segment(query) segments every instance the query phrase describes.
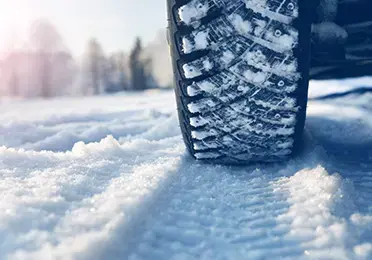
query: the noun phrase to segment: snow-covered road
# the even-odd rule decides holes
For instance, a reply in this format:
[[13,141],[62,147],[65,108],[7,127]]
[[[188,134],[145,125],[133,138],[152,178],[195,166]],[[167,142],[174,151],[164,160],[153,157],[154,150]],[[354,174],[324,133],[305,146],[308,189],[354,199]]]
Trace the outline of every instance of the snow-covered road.
[[[113,96],[42,101],[0,101],[0,259],[233,259],[372,259],[372,94],[356,95],[310,102],[305,136],[306,148],[300,156],[282,164],[258,165],[236,167],[209,165],[196,162],[187,155],[179,132],[173,93],[165,91]],[[312,83],[311,96],[347,90],[355,85],[371,83],[370,79],[357,82]]]

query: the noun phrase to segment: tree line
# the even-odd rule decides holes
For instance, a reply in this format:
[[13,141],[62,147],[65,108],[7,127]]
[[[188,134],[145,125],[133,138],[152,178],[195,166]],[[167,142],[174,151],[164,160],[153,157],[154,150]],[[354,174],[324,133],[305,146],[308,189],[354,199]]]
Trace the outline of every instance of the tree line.
[[159,87],[152,72],[152,59],[144,55],[144,48],[141,39],[137,38],[129,54],[122,52],[112,53],[107,55],[97,39],[90,39],[87,44],[85,52],[80,60],[76,60],[64,44],[62,37],[49,21],[41,20],[34,23],[31,27],[27,48],[9,50],[5,56],[0,60],[0,94],[9,96],[38,97],[49,98],[62,95],[98,95],[104,93],[113,93],[121,91],[140,91]]

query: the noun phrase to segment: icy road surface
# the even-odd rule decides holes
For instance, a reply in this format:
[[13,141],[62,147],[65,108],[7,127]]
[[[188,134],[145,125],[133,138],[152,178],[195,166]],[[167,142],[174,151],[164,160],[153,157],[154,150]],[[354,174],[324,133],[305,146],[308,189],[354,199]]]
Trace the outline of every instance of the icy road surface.
[[[130,94],[114,96],[37,101],[0,101],[0,259],[26,259],[263,259],[372,259],[372,94],[366,93],[310,102],[306,130],[306,148],[301,156],[285,163],[239,167],[215,166],[198,163],[187,155],[179,133],[173,92],[151,92],[144,94]],[[336,91],[345,91],[357,85],[372,85],[371,79],[358,81],[312,83],[311,97]]]

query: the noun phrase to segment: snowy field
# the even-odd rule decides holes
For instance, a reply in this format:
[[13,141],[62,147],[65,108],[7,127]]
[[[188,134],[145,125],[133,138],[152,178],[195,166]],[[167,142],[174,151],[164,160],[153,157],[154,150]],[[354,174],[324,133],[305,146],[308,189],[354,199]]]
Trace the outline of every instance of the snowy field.
[[[30,101],[2,100],[0,104],[0,259],[24,259],[280,259],[372,259],[372,94],[364,93],[310,102],[305,136],[306,148],[300,156],[282,164],[258,165],[235,167],[208,165],[197,162],[187,155],[179,132],[173,92],[165,91],[102,97],[62,99],[48,101],[34,100]],[[357,86],[372,86],[372,79],[353,81],[311,83],[311,97],[349,90]]]

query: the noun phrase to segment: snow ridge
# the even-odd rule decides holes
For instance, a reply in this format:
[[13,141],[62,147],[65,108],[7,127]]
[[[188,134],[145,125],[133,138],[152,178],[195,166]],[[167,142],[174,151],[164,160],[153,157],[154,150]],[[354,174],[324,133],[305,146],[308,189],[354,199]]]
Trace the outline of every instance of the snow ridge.
[[[353,187],[351,183],[344,180],[338,175],[331,175],[323,168],[319,166],[317,168],[300,171],[290,178],[284,178],[275,183],[276,188],[274,192],[288,192],[289,196],[288,201],[291,206],[287,212],[278,217],[278,222],[290,223],[291,227],[291,231],[287,234],[288,239],[293,239],[301,242],[301,246],[307,249],[303,252],[307,256],[314,259],[322,259],[328,248],[332,245],[341,249],[336,250],[332,256],[335,259],[367,259],[367,257],[372,257],[372,242],[358,244],[358,236],[372,225],[372,219],[369,217],[363,217],[359,213],[353,214],[356,210],[356,206],[353,201]],[[367,220],[363,224],[363,219]]]

